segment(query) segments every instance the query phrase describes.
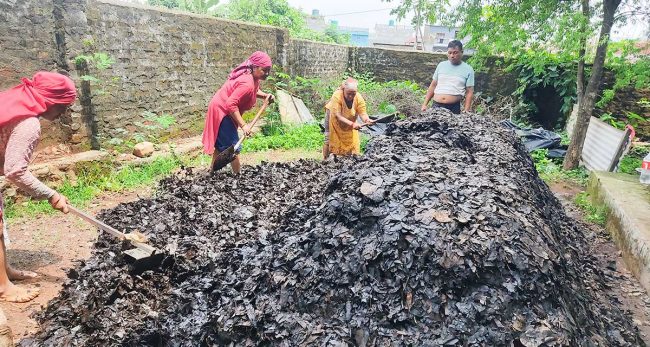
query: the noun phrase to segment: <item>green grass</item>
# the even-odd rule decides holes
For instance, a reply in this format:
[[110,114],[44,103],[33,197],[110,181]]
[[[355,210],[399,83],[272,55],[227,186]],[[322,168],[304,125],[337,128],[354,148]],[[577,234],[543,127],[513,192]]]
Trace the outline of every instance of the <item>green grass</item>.
[[322,148],[324,137],[320,130],[320,127],[316,124],[305,124],[298,126],[279,126],[275,127],[266,135],[259,134],[245,141],[243,145],[242,152],[243,153],[276,149],[291,149],[298,148],[310,150],[314,150]]
[[[77,178],[75,182],[67,180],[56,190],[67,197],[73,205],[83,207],[90,201],[103,192],[119,192],[153,184],[163,177],[170,174],[181,165],[187,165],[179,157],[171,156],[158,158],[151,162],[140,166],[128,165],[118,169],[114,169],[114,163],[110,161],[87,163],[77,168]],[[47,201],[38,201],[29,199],[24,202],[16,204],[11,200],[7,202],[5,211],[7,218],[33,217],[54,212]],[[204,158],[198,157],[194,160],[203,160]]]
[[628,155],[623,157],[620,161],[618,165],[618,171],[622,173],[631,174],[638,174],[636,170],[636,168],[640,168],[642,164],[642,159],[641,159]]
[[561,181],[569,181],[577,184],[583,187],[587,185],[589,174],[584,168],[580,168],[566,171],[562,169],[562,163],[546,157],[548,150],[546,149],[538,149],[530,153],[539,175],[545,182],[549,183]]
[[641,167],[642,162],[644,157],[647,155],[650,150],[650,146],[636,146],[631,149],[629,153],[622,158],[619,162],[618,167],[618,172],[637,175],[639,173],[635,170]]
[[367,145],[371,138],[371,136],[364,133],[360,132],[360,147],[361,153],[365,153],[367,146]]
[[589,194],[585,192],[581,192],[575,196],[574,202],[577,206],[584,211],[585,215],[585,219],[589,222],[604,226],[606,222],[606,211],[604,207],[595,206],[589,198]]

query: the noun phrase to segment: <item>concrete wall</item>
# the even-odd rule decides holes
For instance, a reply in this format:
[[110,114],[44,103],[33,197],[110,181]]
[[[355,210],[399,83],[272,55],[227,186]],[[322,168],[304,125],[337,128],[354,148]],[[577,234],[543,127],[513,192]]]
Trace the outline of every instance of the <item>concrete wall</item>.
[[[81,96],[71,119],[46,126],[44,144],[67,141],[82,147],[90,145],[96,148],[112,138],[139,131],[144,112],[174,115],[178,121],[177,129],[187,129],[201,122],[210,99],[224,81],[229,71],[255,50],[263,50],[269,53],[277,64],[291,74],[325,79],[338,78],[349,70],[372,73],[379,81],[411,79],[427,87],[437,63],[447,57],[430,53],[362,47],[353,47],[290,39],[287,31],[280,28],[223,20],[209,17],[105,0],[0,0],[0,89],[16,85],[22,76],[29,76],[38,70],[64,69],[70,72],[77,82]],[[507,92],[502,79],[513,79],[503,74],[480,76],[477,81],[477,89],[488,93]],[[116,63],[101,71],[93,65],[74,59],[80,55],[91,55],[98,52],[107,53]],[[82,82],[81,75],[92,75],[100,82]]]

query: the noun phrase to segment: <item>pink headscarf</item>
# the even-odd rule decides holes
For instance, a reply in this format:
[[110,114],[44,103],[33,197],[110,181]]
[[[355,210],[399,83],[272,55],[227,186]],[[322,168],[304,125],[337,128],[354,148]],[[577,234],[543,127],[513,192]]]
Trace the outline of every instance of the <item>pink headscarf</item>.
[[35,74],[31,80],[26,78],[21,79],[22,83],[13,88],[0,93],[0,105],[3,109],[0,113],[0,126],[14,120],[38,116],[43,113],[50,107],[54,105],[70,105],[76,100],[76,91],[74,83],[69,77],[56,73],[42,71]]
[[272,66],[272,61],[268,54],[264,52],[260,51],[256,51],[244,62],[234,69],[231,72],[228,77],[230,81],[248,72],[251,67],[255,66],[264,68]]

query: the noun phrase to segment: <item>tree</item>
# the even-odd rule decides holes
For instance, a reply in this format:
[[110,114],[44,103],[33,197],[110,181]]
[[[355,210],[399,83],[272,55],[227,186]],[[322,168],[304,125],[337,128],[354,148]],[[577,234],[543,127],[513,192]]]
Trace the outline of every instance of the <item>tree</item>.
[[[415,48],[417,49],[420,42],[424,45],[424,36],[421,28],[426,24],[433,24],[439,22],[442,14],[446,13],[446,9],[449,5],[449,0],[402,0],[398,6],[390,12],[395,15],[396,15],[398,19],[404,19],[408,14],[413,13],[413,18],[411,22],[414,28],[415,34]],[[387,2],[391,2],[395,0],[381,0]]]
[[220,17],[286,28],[293,37],[333,43],[348,44],[350,39],[348,35],[340,33],[336,27],[331,26],[323,33],[312,30],[307,27],[306,20],[306,14],[288,4],[287,0],[231,0],[226,4],[218,8],[216,14]]
[[[639,17],[648,19],[647,0],[600,0],[519,0],[514,3],[510,0],[461,0],[455,8],[444,10],[445,1],[404,0],[398,8],[398,12],[408,11],[416,6],[423,6],[430,17],[437,14],[450,24],[461,23],[461,36],[471,38],[468,46],[475,49],[478,57],[501,56],[512,62],[524,62],[537,68],[543,68],[543,61],[549,57],[543,52],[554,52],[563,61],[573,61],[576,65],[576,85],[578,105],[578,116],[567,154],[563,165],[565,169],[572,169],[578,166],[590,117],[593,113],[603,72],[607,50],[612,28],[615,22]],[[588,39],[597,35],[590,76],[587,78],[586,61],[591,57]]]
[[201,14],[209,14],[214,7],[219,4],[219,0],[148,0],[148,4],[155,6],[160,6],[172,9],[178,9],[194,13]]
[[306,27],[304,16],[300,11],[290,6],[286,0],[232,0],[218,9],[217,16],[224,17],[230,19],[252,22],[267,25],[282,27],[288,29],[292,34],[298,32]]
[[[565,170],[577,168],[579,163],[590,119],[593,113],[595,107],[596,99],[603,73],[608,43],[609,45],[611,31],[614,23],[616,12],[621,3],[621,0],[603,0],[603,13],[600,32],[590,78],[584,87],[580,84],[584,83],[584,78],[578,80],[578,90],[583,90],[583,94],[579,96],[578,112],[576,122],[569,146],[562,166]],[[584,63],[579,69],[578,74],[584,76]],[[582,0],[584,12],[588,4],[588,0]]]
[[[557,51],[564,61],[572,60],[576,61],[576,84],[578,107],[578,113],[571,140],[563,165],[564,169],[573,169],[578,166],[590,118],[593,114],[603,73],[607,51],[613,25],[617,21],[633,21],[642,18],[648,19],[647,1],[631,0],[622,3],[622,0],[604,0],[600,1],[580,0],[567,1],[557,0],[520,0],[514,7],[511,1],[491,1],[489,6],[478,0],[464,0],[455,12],[456,18],[464,23],[462,33],[470,35],[474,46],[480,49],[482,45],[496,46],[495,52],[507,56],[515,56],[521,52],[540,49],[548,51]],[[595,36],[599,32],[589,78],[587,79],[586,63],[589,51],[588,38]]]
[[179,6],[178,0],[148,0],[148,4],[153,6],[157,6],[164,7],[171,9],[178,8]]

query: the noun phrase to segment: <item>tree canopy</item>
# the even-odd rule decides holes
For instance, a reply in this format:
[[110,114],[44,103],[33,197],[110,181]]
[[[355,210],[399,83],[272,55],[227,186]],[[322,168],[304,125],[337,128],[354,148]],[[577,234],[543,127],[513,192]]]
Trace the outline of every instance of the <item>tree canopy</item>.
[[350,36],[339,31],[336,26],[330,25],[323,33],[308,28],[306,20],[307,15],[298,9],[290,6],[287,0],[233,0],[221,5],[218,0],[147,0],[150,5],[166,7],[172,9],[178,9],[201,14],[211,14],[223,18],[281,27],[287,29],[292,37],[331,43],[350,44]]
[[[461,37],[470,38],[466,45],[476,50],[472,62],[479,67],[486,57],[497,56],[504,58],[507,67],[522,72],[520,81],[522,88],[531,83],[552,84],[560,91],[563,102],[562,112],[568,113],[574,102],[578,100],[578,116],[564,166],[568,169],[575,168],[578,164],[589,120],[594,111],[598,95],[612,30],[615,23],[622,22],[650,23],[650,7],[647,0],[461,0],[452,8],[448,0],[402,0],[394,12],[402,18],[409,12],[415,13],[417,17],[424,17],[431,23],[440,23],[452,26],[459,25]],[[560,72],[557,67],[564,71],[574,71],[573,77],[558,83]],[[415,21],[416,28],[423,23]]]

